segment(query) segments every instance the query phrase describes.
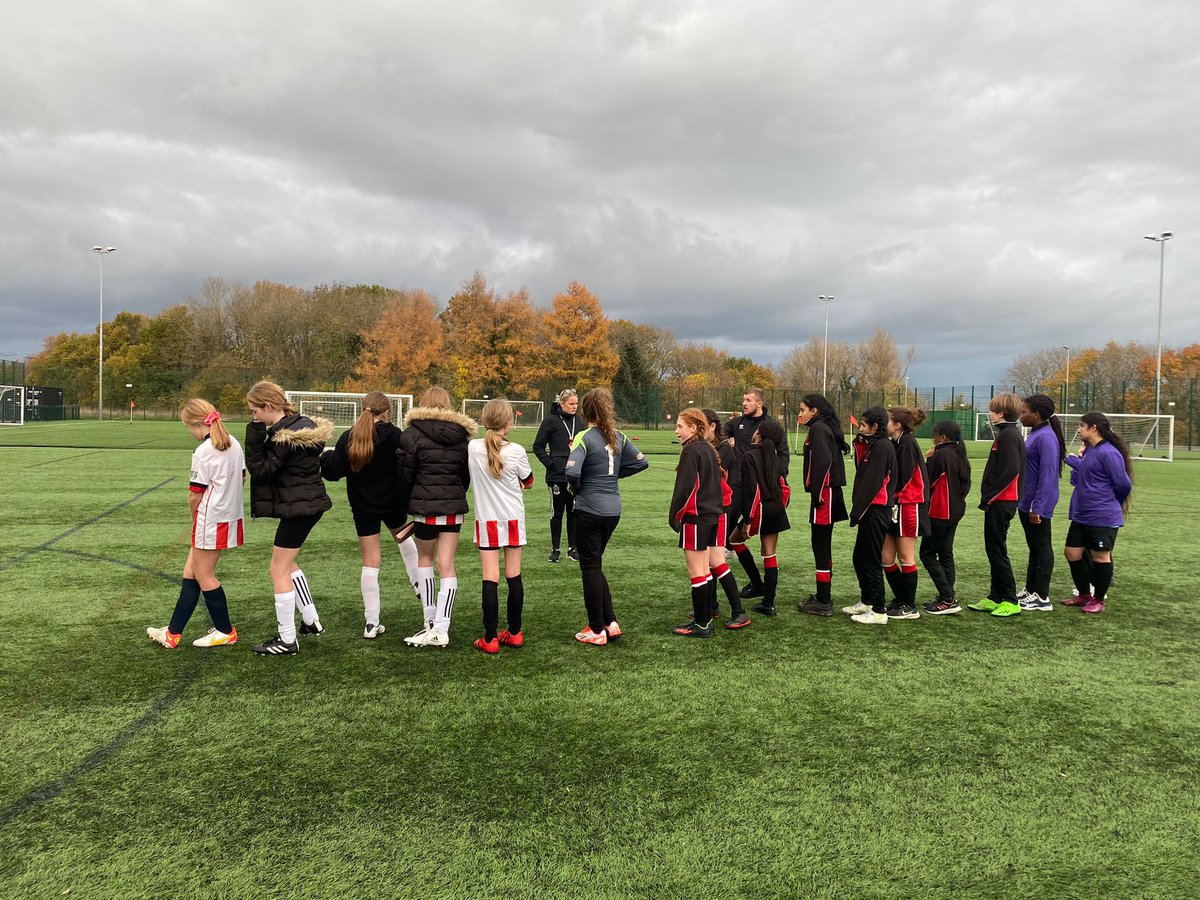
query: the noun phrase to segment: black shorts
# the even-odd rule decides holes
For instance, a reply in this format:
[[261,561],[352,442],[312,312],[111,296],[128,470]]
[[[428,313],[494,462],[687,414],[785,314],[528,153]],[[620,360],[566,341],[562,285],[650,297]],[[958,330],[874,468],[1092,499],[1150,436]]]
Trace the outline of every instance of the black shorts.
[[461,533],[462,524],[451,524],[433,525],[420,521],[416,521],[413,534],[416,539],[426,541],[435,541],[440,533]]
[[685,550],[705,551],[715,546],[723,546],[717,543],[720,521],[709,524],[682,524],[679,533],[679,547]]
[[1115,527],[1089,526],[1071,521],[1069,526],[1065,543],[1066,547],[1076,547],[1101,552],[1111,552],[1114,547],[1119,529]]
[[302,547],[309,534],[322,517],[323,513],[318,513],[308,516],[299,516],[280,519],[278,524],[274,541],[274,546],[287,549],[298,549]]
[[406,522],[406,515],[368,513],[352,510],[352,514],[357,537],[365,537],[379,535],[381,531],[381,521],[390,531],[401,527]]

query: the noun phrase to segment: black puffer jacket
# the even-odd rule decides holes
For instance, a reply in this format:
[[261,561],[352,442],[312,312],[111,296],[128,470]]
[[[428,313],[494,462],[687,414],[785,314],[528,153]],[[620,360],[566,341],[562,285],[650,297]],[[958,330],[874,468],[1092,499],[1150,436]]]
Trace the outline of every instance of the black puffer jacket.
[[397,451],[398,485],[400,507],[415,517],[454,515],[468,512],[466,493],[470,483],[467,448],[477,429],[477,422],[452,410],[419,406],[408,413]]
[[321,476],[320,457],[326,442],[333,436],[333,424],[328,420],[320,418],[314,420],[294,413],[286,416],[269,428],[259,422],[250,422],[247,427],[244,448],[246,467],[250,475],[251,517],[286,518],[313,515],[329,510],[332,504]]
[[393,423],[381,421],[374,425],[374,451],[371,459],[358,473],[352,470],[349,454],[351,430],[345,431],[339,438],[334,449],[321,457],[321,470],[324,477],[331,482],[346,478],[347,495],[352,511],[382,516],[403,515],[405,510],[399,503],[398,479],[396,465],[396,453],[402,433]]
[[566,484],[567,480],[565,472],[574,436],[584,430],[584,424],[578,413],[568,414],[563,411],[559,402],[554,402],[550,414],[541,423],[533,444],[533,452],[546,470],[545,480],[547,484]]

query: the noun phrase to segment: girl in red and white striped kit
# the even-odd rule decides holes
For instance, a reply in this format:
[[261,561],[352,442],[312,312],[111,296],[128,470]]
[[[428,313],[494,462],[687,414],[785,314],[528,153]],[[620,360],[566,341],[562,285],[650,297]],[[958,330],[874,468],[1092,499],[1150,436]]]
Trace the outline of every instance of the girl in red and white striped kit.
[[[523,646],[522,618],[524,593],[521,572],[522,548],[527,541],[523,493],[533,486],[533,475],[526,451],[520,445],[507,441],[507,435],[514,423],[513,407],[506,398],[494,398],[484,405],[480,418],[486,433],[484,438],[469,441],[468,462],[474,499],[475,528],[474,541],[481,555],[484,636],[473,643],[476,648],[486,653],[498,653],[501,645],[516,648]],[[507,629],[497,635],[499,614],[498,595],[501,553],[503,557],[507,590]]]
[[192,524],[191,547],[184,567],[180,594],[168,626],[160,628],[149,627],[145,630],[150,639],[169,649],[176,647],[202,592],[213,624],[207,634],[192,642],[196,647],[212,647],[237,643],[237,633],[230,621],[224,589],[214,571],[223,550],[241,546],[244,542],[243,514],[245,461],[241,445],[228,433],[211,403],[202,399],[191,399],[181,408],[180,419],[199,444],[192,456],[189,496]]

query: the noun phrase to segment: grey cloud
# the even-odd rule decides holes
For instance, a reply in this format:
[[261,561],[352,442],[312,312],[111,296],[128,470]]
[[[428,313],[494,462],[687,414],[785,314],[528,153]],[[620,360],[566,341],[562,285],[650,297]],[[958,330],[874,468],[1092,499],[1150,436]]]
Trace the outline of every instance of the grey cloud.
[[1140,235],[1169,228],[1180,236],[1168,248],[1168,342],[1200,340],[1195,288],[1198,132],[1191,122],[1199,36],[1192,3],[1176,0],[1138,8],[1122,3],[942,2],[842,9],[791,3],[625,3],[377,4],[348,0],[319,10],[272,2],[180,8],[116,2],[101,9],[57,1],[16,11],[6,32],[18,36],[0,67],[0,199],[0,302],[7,327],[0,351],[33,353],[48,332],[94,328],[97,241],[121,247],[106,265],[106,306],[153,311],[196,291],[205,275],[296,282],[363,281],[424,288],[444,298],[478,267],[503,291],[525,285],[543,305],[572,278],[586,282],[612,314],[652,322],[770,363],[824,325],[819,293],[834,293],[830,336],[855,341],[879,324],[919,351],[911,376],[920,383],[990,382],[1020,351],[1049,344],[1153,338],[1158,254]]

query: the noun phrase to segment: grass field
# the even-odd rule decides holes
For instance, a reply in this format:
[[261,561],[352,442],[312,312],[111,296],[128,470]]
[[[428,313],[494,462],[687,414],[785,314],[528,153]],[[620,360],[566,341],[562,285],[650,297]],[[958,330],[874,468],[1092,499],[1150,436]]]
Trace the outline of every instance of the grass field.
[[[1107,613],[1092,618],[1066,608],[1004,620],[969,613],[873,628],[796,613],[813,580],[803,503],[792,506],[794,529],[781,539],[781,616],[701,642],[669,635],[689,607],[685,568],[665,515],[675,465],[670,432],[638,434],[652,469],[624,483],[626,510],[605,563],[626,639],[600,650],[570,640],[584,620],[577,566],[548,564],[544,485],[528,495],[526,648],[489,657],[470,647],[479,630],[477,554],[467,545],[459,553],[460,596],[448,650],[415,650],[401,644],[420,619],[397,554],[386,555],[382,577],[385,636],[363,641],[357,546],[342,485],[301,557],[327,630],[292,658],[255,658],[249,645],[275,631],[267,562],[274,523],[248,522],[248,547],[226,554],[219,569],[242,642],[217,651],[164,650],[145,639],[144,628],[168,620],[187,546],[186,486],[191,439],[177,423],[77,422],[0,430],[0,896],[591,897],[1196,897],[1200,883],[1200,703],[1194,610],[1199,531],[1194,510],[1200,471],[1194,461],[1137,464],[1133,512],[1116,548],[1117,578]],[[980,597],[985,585],[981,514],[973,509],[958,532],[959,597]],[[848,527],[836,529],[834,595],[839,604],[856,600]],[[1017,526],[1009,546],[1022,568],[1025,548]],[[1055,594],[1070,593],[1065,563],[1058,565]],[[204,631],[201,606],[184,644]]]

